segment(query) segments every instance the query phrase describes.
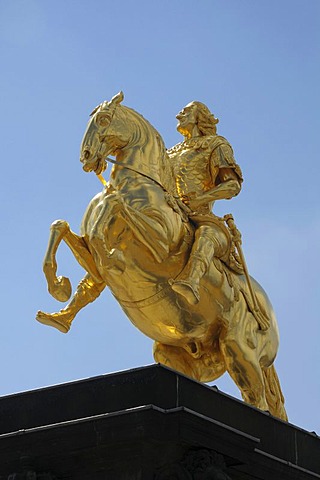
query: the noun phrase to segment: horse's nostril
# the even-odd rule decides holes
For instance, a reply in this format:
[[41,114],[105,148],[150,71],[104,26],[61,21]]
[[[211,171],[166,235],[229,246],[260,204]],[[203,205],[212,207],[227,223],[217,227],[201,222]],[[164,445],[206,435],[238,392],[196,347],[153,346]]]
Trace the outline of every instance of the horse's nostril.
[[91,153],[89,149],[88,148],[84,148],[83,150],[82,148],[81,158],[80,156],[81,162],[88,161],[91,155]]

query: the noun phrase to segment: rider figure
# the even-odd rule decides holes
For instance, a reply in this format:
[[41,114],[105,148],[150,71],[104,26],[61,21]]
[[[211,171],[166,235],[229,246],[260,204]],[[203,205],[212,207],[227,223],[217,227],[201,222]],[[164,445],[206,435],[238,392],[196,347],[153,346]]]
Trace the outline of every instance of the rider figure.
[[223,220],[213,214],[211,210],[215,201],[222,199],[230,199],[240,192],[243,179],[240,168],[235,162],[232,148],[226,139],[216,134],[216,125],[218,121],[203,103],[192,101],[176,117],[178,121],[177,129],[184,137],[184,141],[168,150],[168,154],[171,158],[179,197],[190,210],[188,214],[190,220],[196,228],[194,241],[188,263],[180,274],[172,283],[172,289],[184,297],[189,303],[194,305],[199,302],[199,284],[214,257],[222,258],[227,252],[230,239]]

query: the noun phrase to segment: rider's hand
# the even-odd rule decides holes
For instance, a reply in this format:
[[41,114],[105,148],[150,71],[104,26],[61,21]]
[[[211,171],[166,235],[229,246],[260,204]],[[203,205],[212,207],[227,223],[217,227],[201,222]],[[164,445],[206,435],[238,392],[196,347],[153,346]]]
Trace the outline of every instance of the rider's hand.
[[188,204],[192,211],[197,211],[202,205],[203,207],[203,201],[202,201],[199,199],[191,199],[193,200],[189,200]]
[[183,195],[182,194],[181,199],[184,204],[189,206],[189,202],[190,200],[188,196],[187,195]]

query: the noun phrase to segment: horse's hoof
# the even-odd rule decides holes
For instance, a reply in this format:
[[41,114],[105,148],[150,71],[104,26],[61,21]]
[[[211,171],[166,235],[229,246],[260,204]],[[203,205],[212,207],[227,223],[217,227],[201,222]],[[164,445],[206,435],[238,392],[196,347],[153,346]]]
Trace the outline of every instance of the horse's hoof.
[[66,322],[61,319],[60,318],[58,322],[57,315],[59,314],[50,314],[40,311],[38,311],[36,316],[36,320],[41,323],[55,328],[59,330],[59,331],[63,333],[67,333],[70,329],[70,323]]
[[59,276],[56,281],[53,285],[49,285],[48,290],[51,295],[57,300],[61,302],[65,302],[68,301],[71,296],[72,290],[71,282],[70,281],[67,277]]
[[59,220],[55,220],[51,225],[50,229],[56,231],[57,231],[61,234],[63,234],[70,229],[69,223],[64,220],[58,219]]
[[57,329],[61,332],[63,333],[67,333],[70,329],[70,327],[69,323],[67,323],[61,320],[61,319],[58,321],[54,314],[48,314],[44,312],[40,311],[38,311],[36,316],[36,320],[43,324],[48,325],[46,326],[51,326]]

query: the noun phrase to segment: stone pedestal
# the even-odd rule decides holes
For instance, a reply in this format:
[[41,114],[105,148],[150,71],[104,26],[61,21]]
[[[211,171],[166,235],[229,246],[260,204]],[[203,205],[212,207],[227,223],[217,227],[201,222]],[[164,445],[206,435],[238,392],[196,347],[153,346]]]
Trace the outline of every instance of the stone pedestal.
[[232,480],[303,480],[320,479],[320,440],[318,436],[281,421],[212,388],[194,381],[160,365],[154,365],[128,371],[120,372],[0,398],[0,480]]

